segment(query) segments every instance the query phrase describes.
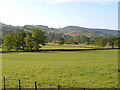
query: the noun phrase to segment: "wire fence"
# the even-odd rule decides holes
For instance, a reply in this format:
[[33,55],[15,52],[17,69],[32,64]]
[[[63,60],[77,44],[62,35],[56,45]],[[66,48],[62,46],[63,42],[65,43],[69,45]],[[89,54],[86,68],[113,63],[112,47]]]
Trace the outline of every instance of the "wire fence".
[[[120,90],[120,88],[113,88],[115,87],[111,88],[85,88],[75,87],[63,85],[57,84],[50,84],[36,81],[32,82],[33,81],[28,81],[20,79],[7,78],[5,77],[0,76],[0,78],[1,78],[3,83],[2,88],[2,90],[115,90]],[[12,85],[15,85],[11,87],[13,88],[11,88],[7,85],[7,83],[8,85],[7,80],[13,80],[9,82],[13,84]],[[31,84],[32,87],[33,85],[32,89],[31,88],[31,86],[30,88],[28,84],[28,87],[24,87],[24,84],[27,83]],[[51,87],[48,88],[46,88],[46,85],[50,86]],[[45,85],[44,87],[40,88],[41,85]],[[53,88],[51,88],[52,85],[53,86],[55,87]],[[13,81],[15,82],[12,82]]]
[[[3,85],[3,90],[5,90],[10,87],[6,84],[8,84],[7,81],[7,80],[11,80],[16,81],[14,83],[12,82],[11,81],[12,85],[15,83],[18,85],[14,86],[14,88],[19,88],[16,90],[22,90],[23,87],[24,89],[23,85],[24,86],[23,84],[25,83],[29,83],[32,84],[32,85],[34,89],[34,90],[38,90],[38,86],[45,85],[49,85],[51,87],[52,86],[56,86],[54,87],[58,90],[61,90],[61,88],[76,88],[80,89],[80,87],[75,87],[63,85],[57,84],[49,84],[35,81],[34,82],[30,81],[26,81],[21,79],[17,79],[2,77],[0,77],[2,79],[3,83],[2,87]],[[86,90],[83,88],[82,88],[82,89]],[[44,88],[46,88],[45,86]],[[28,88],[29,87],[27,87],[27,88]],[[25,87],[25,88],[26,88],[26,87]]]

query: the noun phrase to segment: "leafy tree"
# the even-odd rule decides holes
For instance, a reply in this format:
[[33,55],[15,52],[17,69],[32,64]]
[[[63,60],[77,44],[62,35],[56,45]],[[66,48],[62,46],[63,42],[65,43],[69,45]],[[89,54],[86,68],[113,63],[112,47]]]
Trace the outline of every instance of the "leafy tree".
[[90,44],[94,44],[95,43],[95,39],[92,35],[90,38]]
[[32,31],[33,45],[33,49],[35,50],[39,50],[40,46],[38,45],[46,45],[44,44],[48,41],[46,41],[47,37],[45,36],[44,32],[41,31],[43,30],[35,29]]
[[40,45],[45,45],[47,37],[45,35],[42,31],[43,30],[35,29],[32,31],[33,43],[33,49],[35,50],[39,50],[40,46],[38,45],[42,44]]
[[55,33],[51,33],[51,31],[48,35],[47,33],[48,39],[47,37],[48,42],[50,42],[54,41],[54,40],[57,36],[57,34]]
[[56,40],[58,40],[58,44],[62,44],[60,45],[64,44],[64,38],[60,37]]
[[76,35],[74,38],[73,36],[74,40],[74,44],[84,43],[89,44],[90,42],[90,38],[86,37],[88,36],[80,35]]
[[33,50],[40,50],[38,49],[42,46],[39,45],[46,45],[44,44],[48,41],[46,41],[47,37],[45,35],[41,30],[35,29],[31,32],[33,33],[26,32],[28,33],[23,32],[21,33],[14,33],[16,34],[9,33],[4,36],[3,41],[3,47],[8,51],[12,50],[10,49],[15,49],[17,51],[21,49],[24,50],[26,49],[30,51]]
[[77,44],[81,43],[81,38],[80,37],[82,36],[78,35],[74,37],[74,43]]
[[114,40],[115,46],[117,46],[119,49],[120,47],[120,37],[117,37],[115,41]]
[[13,34],[13,49],[15,49],[17,51],[22,48],[24,51],[25,43],[24,39],[26,35],[23,31],[22,33],[19,33]]
[[116,38],[118,37],[116,36],[109,36],[108,39],[108,43],[113,49],[114,47]]
[[83,35],[81,36],[80,37],[81,42],[80,40],[81,43],[86,43],[90,42],[90,38],[89,38],[86,36]]
[[2,45],[2,38],[0,38],[0,45]]
[[13,37],[13,50],[14,48],[17,52],[20,48],[20,37],[18,33],[16,34],[14,34]]
[[33,45],[33,39],[31,33],[26,33],[25,41],[26,47],[28,51],[32,51]]
[[25,44],[25,40],[24,40],[26,36],[26,33],[24,32],[20,33],[19,34],[20,45],[20,49],[24,50],[26,45]]
[[10,33],[6,34],[3,38],[3,44],[2,45],[3,49],[4,49],[8,51],[9,51],[13,48],[13,44],[14,40],[13,35],[12,33]]
[[97,45],[103,48],[104,47],[106,46],[107,42],[106,38],[100,37],[95,40],[95,45]]
[[68,38],[65,38],[64,42],[65,40],[65,44],[76,44],[74,42],[74,38],[70,37],[66,37]]

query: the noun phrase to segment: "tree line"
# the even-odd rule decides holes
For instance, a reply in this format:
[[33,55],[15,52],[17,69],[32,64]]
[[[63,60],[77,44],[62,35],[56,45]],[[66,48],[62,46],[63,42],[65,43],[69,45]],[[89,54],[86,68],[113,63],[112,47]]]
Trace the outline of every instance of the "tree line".
[[119,48],[120,48],[120,36],[110,36],[108,37],[100,37],[95,40],[95,45],[97,45],[103,48],[104,47],[107,45],[111,46],[111,48],[114,48],[115,46]]
[[25,50],[30,51],[35,50],[39,50],[39,48],[43,45],[45,45],[47,41],[46,42],[47,37],[44,33],[44,32],[41,31],[43,30],[33,29],[31,33],[29,32],[14,33],[9,33],[5,35],[4,35],[2,44],[2,48],[5,50],[9,51],[13,49],[17,51],[20,50]]
[[95,37],[97,38],[92,37],[88,37],[84,35],[78,35],[74,37],[62,37],[62,36],[57,38],[53,40],[54,43],[63,44],[86,44],[87,45],[92,44],[98,46],[102,48],[106,46],[111,46],[111,48],[117,47],[120,48],[120,36],[114,36],[114,35],[107,37]]
[[64,34],[46,34],[41,30],[37,29],[33,29],[32,32],[27,32],[15,33],[11,32],[13,33],[8,33],[5,35],[4,36],[2,40],[2,47],[3,49],[8,51],[13,50],[17,50],[15,51],[21,50],[25,50],[29,51],[38,50],[43,46],[50,42],[59,44],[61,45],[66,44],[87,44],[87,45],[91,44],[96,45],[102,48],[104,48],[104,47],[109,45],[110,46],[112,47],[110,48],[114,48],[115,46],[119,48],[120,48],[120,36],[116,36],[102,37],[90,37],[83,35],[77,35],[73,37],[69,36],[65,36]]

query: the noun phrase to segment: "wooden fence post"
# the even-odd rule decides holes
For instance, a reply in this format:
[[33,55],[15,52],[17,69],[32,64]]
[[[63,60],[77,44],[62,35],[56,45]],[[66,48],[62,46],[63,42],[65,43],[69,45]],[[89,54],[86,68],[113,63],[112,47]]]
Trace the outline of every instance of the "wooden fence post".
[[6,90],[6,86],[5,77],[3,77],[4,81],[4,90]]
[[58,90],[60,90],[60,85],[58,83]]
[[19,80],[19,84],[18,87],[19,85],[19,90],[21,90],[21,86],[20,79]]
[[35,81],[35,90],[37,90],[37,81]]

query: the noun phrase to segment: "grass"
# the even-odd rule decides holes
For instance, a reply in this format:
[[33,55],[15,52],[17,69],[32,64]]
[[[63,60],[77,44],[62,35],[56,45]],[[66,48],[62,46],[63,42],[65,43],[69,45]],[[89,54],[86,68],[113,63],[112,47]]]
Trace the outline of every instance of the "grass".
[[[118,54],[117,50],[105,50],[103,51],[84,51],[64,52],[33,52],[29,52],[19,53],[21,52],[15,53],[4,53],[3,56],[3,76],[5,76],[9,78],[19,78],[23,80],[32,81],[36,81],[51,84],[58,84],[58,83],[63,85],[72,86],[83,88],[108,88],[117,87],[118,83],[118,71],[117,73],[118,67]],[[11,87],[13,88],[17,87],[18,81],[11,80],[7,80],[6,83],[7,83],[7,87]],[[32,88],[34,87],[34,83],[28,83],[22,82],[22,87],[28,87]],[[38,87],[52,87],[54,86],[50,86],[40,85]]]
[[[52,43],[48,43],[46,46],[42,46],[41,50],[42,49],[87,49],[98,48],[102,48],[98,46],[96,46],[93,44],[88,45],[84,44],[77,44],[79,45],[75,44],[67,44],[61,45]],[[111,46],[107,45],[103,48],[111,48]],[[115,48],[119,48],[117,47],[115,46]]]
[[85,49],[96,48],[100,48],[98,46],[90,45],[80,44],[82,45],[71,44],[67,44],[61,45],[49,43],[48,45],[44,46],[43,45],[41,49]]

